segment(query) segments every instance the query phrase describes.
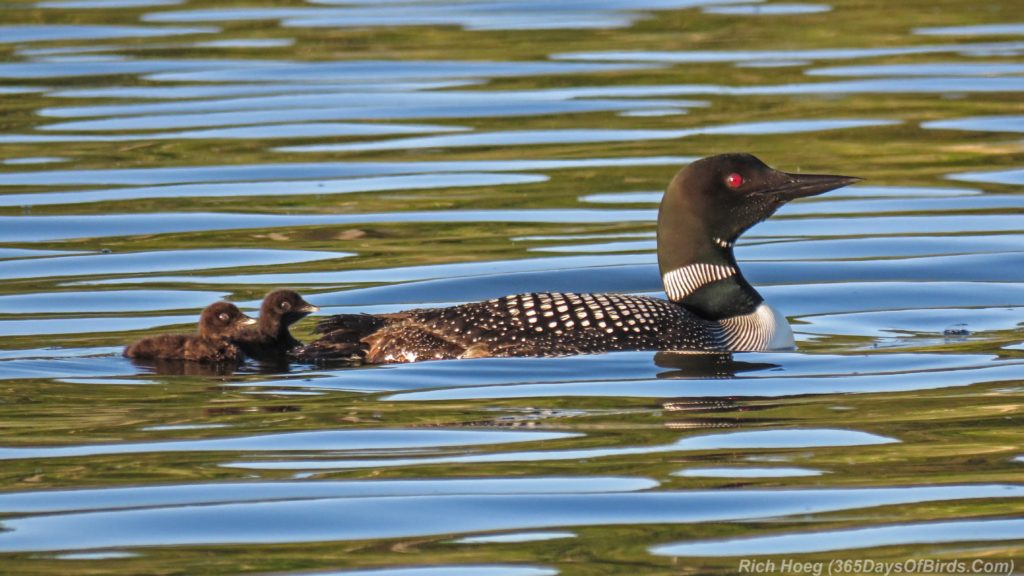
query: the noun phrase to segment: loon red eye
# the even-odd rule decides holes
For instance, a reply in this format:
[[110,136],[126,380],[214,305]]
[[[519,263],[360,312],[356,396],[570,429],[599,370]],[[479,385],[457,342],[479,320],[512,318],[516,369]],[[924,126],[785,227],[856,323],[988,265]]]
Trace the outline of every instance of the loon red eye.
[[725,181],[727,185],[731,188],[737,188],[743,184],[744,180],[742,176],[738,173],[732,173],[727,176]]

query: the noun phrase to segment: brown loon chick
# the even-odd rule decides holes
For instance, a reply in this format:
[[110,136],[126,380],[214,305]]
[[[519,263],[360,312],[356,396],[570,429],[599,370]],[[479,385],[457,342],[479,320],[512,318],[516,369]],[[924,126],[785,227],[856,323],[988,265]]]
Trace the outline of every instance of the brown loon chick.
[[297,292],[290,290],[276,290],[266,295],[262,303],[257,324],[243,328],[231,338],[247,357],[263,362],[286,362],[290,350],[302,345],[289,331],[289,326],[311,313],[320,309],[308,303]]
[[530,293],[444,308],[410,310],[391,314],[342,314],[323,320],[316,329],[324,335],[295,354],[307,361],[341,360],[354,363],[388,363],[458,358],[561,355],[626,350],[756,351],[794,348],[793,336],[785,317],[770,308],[742,275],[733,253],[734,243],[743,232],[769,217],[790,200],[819,194],[859,181],[855,177],[785,173],[771,168],[750,154],[724,154],[698,160],[680,171],[670,183],[659,208],[656,253],[667,299],[617,294]]
[[186,335],[180,334],[166,334],[143,339],[136,342],[125,348],[123,356],[143,360],[184,360],[211,363],[241,362],[242,358],[240,350],[231,342],[231,338],[240,330],[257,321],[242,313],[235,305],[225,302],[217,302],[205,308],[201,314],[198,326],[198,333]]

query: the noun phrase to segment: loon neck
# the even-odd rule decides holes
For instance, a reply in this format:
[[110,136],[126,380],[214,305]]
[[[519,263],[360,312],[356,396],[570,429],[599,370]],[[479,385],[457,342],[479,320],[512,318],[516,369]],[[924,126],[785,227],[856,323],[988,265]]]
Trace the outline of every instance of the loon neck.
[[795,346],[792,332],[785,317],[767,305],[761,296],[744,278],[734,257],[732,242],[712,237],[711,242],[673,243],[666,246],[665,240],[673,237],[663,233],[659,226],[658,255],[664,288],[669,299],[708,321],[712,321],[719,326],[725,349],[733,351],[789,350]]
[[280,318],[274,317],[273,313],[261,313],[258,324],[259,332],[266,337],[276,339],[280,339],[288,333],[288,325]]
[[669,299],[705,319],[716,323],[720,328],[725,349],[733,351],[789,350],[795,346],[792,332],[785,317],[767,305],[761,296],[744,278],[733,256],[731,244],[720,242],[715,244],[719,252],[707,253],[697,260],[675,262],[659,256],[664,287]]
[[658,262],[665,291],[670,300],[684,306],[703,318],[714,321],[754,313],[764,300],[742,275],[733,253],[733,244],[737,238],[721,238],[707,231],[708,223],[698,217],[696,207],[683,204],[676,195],[666,194],[659,211],[657,238]]
[[737,265],[730,246],[718,249],[717,253],[710,253],[688,261],[659,258],[664,289],[670,300],[684,306],[704,318],[710,320],[719,320],[753,313],[764,301],[760,294],[748,283]]

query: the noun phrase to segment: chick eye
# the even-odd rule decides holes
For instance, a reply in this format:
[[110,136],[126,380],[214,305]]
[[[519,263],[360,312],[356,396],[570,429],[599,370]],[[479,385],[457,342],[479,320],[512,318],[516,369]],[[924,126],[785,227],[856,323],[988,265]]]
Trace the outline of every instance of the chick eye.
[[731,173],[726,177],[725,182],[730,188],[737,188],[743,184],[744,180],[742,176],[738,173]]
[[289,302],[285,301],[281,303],[280,307],[285,310],[290,310],[291,306],[291,304]]
[[229,315],[226,313],[222,313],[217,317],[223,322],[227,322],[229,319]]

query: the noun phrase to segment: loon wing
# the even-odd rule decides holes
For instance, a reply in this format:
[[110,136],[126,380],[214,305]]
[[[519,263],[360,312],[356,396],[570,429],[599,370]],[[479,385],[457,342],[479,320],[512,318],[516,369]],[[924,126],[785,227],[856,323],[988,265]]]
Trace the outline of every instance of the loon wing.
[[412,362],[417,360],[459,358],[467,349],[449,334],[431,328],[428,323],[422,321],[446,309],[425,309],[386,314],[341,314],[324,319],[317,324],[315,331],[322,334],[320,338],[296,351],[291,355],[301,361],[365,363],[370,364]]

